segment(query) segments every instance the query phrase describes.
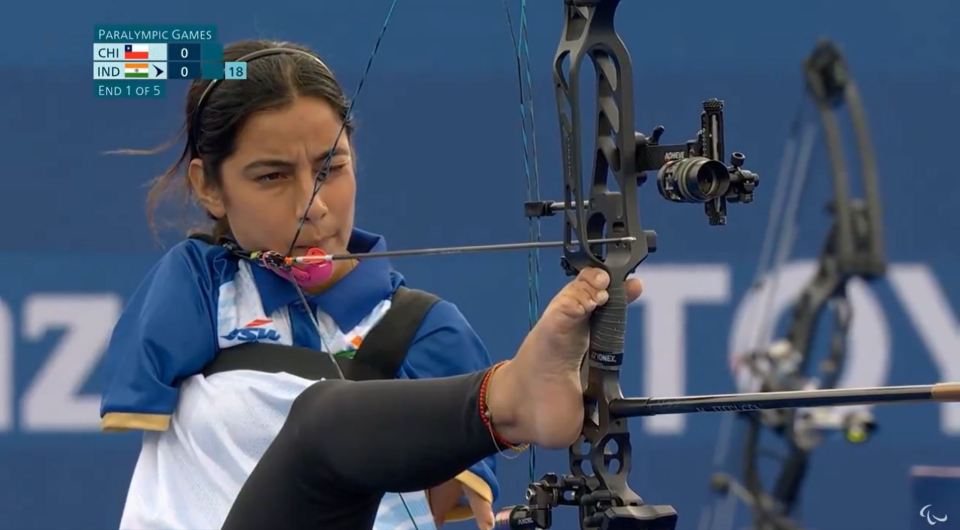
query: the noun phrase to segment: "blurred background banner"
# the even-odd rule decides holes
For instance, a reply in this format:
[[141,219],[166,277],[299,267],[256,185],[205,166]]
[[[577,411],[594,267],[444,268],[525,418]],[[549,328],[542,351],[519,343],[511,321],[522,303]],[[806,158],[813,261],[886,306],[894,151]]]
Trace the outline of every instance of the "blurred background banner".
[[[714,96],[726,101],[726,150],[742,150],[762,180],[754,205],[731,205],[727,227],[709,227],[700,205],[666,203],[651,180],[641,188],[641,221],[659,234],[659,249],[638,270],[648,289],[628,314],[628,357],[622,378],[625,394],[661,396],[734,391],[727,357],[753,324],[745,309],[785,141],[803,93],[801,63],[821,36],[839,44],[861,89],[877,154],[889,270],[885,281],[853,287],[854,312],[846,386],[917,384],[960,379],[960,188],[956,160],[960,96],[960,4],[949,0],[849,2],[621,2],[616,25],[634,60],[638,131],[665,124],[664,142],[682,142],[696,134],[701,100]],[[95,24],[214,24],[221,43],[260,37],[295,41],[314,47],[352,94],[390,2],[383,0],[348,2],[183,2],[154,3],[18,2],[5,6],[0,50],[0,206],[0,523],[0,529],[116,528],[139,445],[139,434],[106,435],[98,433],[101,355],[124,302],[163,251],[144,221],[145,185],[175,160],[180,146],[153,156],[105,156],[107,149],[153,147],[172,138],[181,127],[186,81],[167,81],[165,98],[148,100],[94,98],[90,55]],[[502,2],[401,1],[358,103],[358,226],[384,235],[393,249],[523,241],[527,236],[515,59]],[[915,499],[911,466],[960,466],[960,405],[900,405],[874,409],[880,429],[868,443],[856,446],[832,437],[815,452],[799,515],[812,528],[917,529],[920,507],[933,502],[935,515],[951,517],[937,529],[960,525],[960,498]],[[498,360],[511,356],[527,330],[526,254],[510,253],[394,259],[411,284],[457,303]],[[709,483],[721,416],[654,417],[633,422],[633,486],[648,503],[675,505],[682,529],[694,528],[711,497]],[[538,0],[528,12],[543,197],[561,200],[560,160],[551,64],[562,24],[561,0]],[[795,248],[779,289],[794,296],[811,273],[828,225],[823,206],[831,191],[824,146],[815,151]],[[500,463],[501,506],[521,502],[528,477],[526,459]],[[564,283],[556,249],[542,253],[544,301]],[[540,452],[537,473],[568,470],[565,452]],[[575,510],[557,510],[554,528],[574,529]],[[544,239],[560,239],[560,225],[556,219],[545,222]],[[170,247],[183,232],[163,230],[160,243]],[[787,297],[775,308],[786,316]]]

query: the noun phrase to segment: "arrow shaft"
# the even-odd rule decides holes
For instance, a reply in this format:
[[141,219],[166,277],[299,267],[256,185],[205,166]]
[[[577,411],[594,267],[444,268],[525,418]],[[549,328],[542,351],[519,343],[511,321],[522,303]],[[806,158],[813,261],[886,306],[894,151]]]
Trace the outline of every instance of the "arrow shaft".
[[691,396],[658,398],[629,398],[613,400],[610,404],[610,411],[613,416],[620,417],[647,416],[665,414],[685,414],[709,412],[744,412],[768,409],[831,406],[937,401],[960,401],[960,383],[939,383],[941,384],[861,388],[812,390]]
[[[547,241],[545,242],[536,242],[446,247],[362,253],[313,256],[302,256],[291,259],[296,263],[314,263],[350,259],[361,259],[391,257],[400,257],[422,255],[454,254],[459,253],[516,250],[536,248],[563,247],[565,243],[561,241]],[[635,241],[636,237],[623,237],[619,238],[611,238],[588,240],[588,244],[596,244],[619,243]]]

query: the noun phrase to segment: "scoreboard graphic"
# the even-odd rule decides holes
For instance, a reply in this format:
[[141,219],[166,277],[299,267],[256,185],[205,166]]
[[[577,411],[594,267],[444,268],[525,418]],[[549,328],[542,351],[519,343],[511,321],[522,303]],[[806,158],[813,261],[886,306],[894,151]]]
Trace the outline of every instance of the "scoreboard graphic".
[[94,29],[93,56],[94,96],[106,98],[155,98],[164,96],[166,83],[170,80],[217,79],[246,79],[246,62],[223,62],[223,46],[218,42],[216,27],[211,25],[97,25]]

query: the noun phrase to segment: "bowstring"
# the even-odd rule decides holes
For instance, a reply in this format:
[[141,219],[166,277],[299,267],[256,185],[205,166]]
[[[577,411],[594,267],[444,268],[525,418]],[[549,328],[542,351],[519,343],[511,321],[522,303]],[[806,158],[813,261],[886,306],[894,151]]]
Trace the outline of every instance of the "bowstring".
[[773,329],[771,310],[779,284],[779,276],[786,261],[792,253],[797,239],[798,209],[808,175],[808,167],[816,135],[816,125],[805,120],[807,105],[801,101],[791,127],[791,131],[785,146],[777,184],[768,217],[763,246],[751,290],[761,297],[756,307],[761,318],[752,319],[757,322],[752,339],[746,347],[756,349],[771,341]]
[[329,171],[336,148],[352,116],[353,110],[372,66],[373,60],[378,51],[398,1],[392,0],[384,21],[359,82],[349,103],[343,120],[331,148],[328,152],[321,169],[315,174],[313,190],[307,203],[294,237],[286,254],[291,255],[301,232],[311,205],[315,199]]
[[789,195],[785,202],[784,215],[779,238],[780,244],[774,257],[768,276],[771,282],[770,288],[766,290],[764,305],[758,335],[755,339],[754,347],[769,342],[775,325],[771,311],[775,292],[778,286],[783,267],[792,253],[799,233],[798,229],[799,208],[809,173],[808,168],[817,134],[817,126],[809,123],[804,130],[798,155],[799,156]]
[[[530,60],[526,11],[527,0],[520,0],[519,31],[514,24],[507,0],[503,0],[504,11],[506,16],[509,32],[515,53],[518,89],[520,102],[520,130],[522,141],[524,174],[526,185],[527,201],[541,201],[540,184],[539,157],[537,147],[535,117],[533,102],[533,84]],[[539,278],[541,269],[539,249],[533,248],[528,251],[527,262],[528,284],[528,317],[529,329],[533,329],[539,319],[541,303]],[[528,220],[528,239],[539,243],[542,239],[541,223],[539,217],[531,216]],[[528,472],[530,482],[536,481],[536,447],[530,446]]]
[[[312,192],[306,204],[295,233],[292,239],[286,255],[291,256],[308,215],[309,210],[321,188],[324,181],[329,173],[333,157],[345,130],[352,117],[353,111],[371,68],[374,59],[379,49],[397,4],[399,0],[392,0],[379,33],[362,74],[348,106],[337,134],[320,170],[315,174]],[[295,281],[290,280],[294,287],[319,336],[323,340],[322,328],[316,313],[310,306],[302,289]],[[419,530],[419,526],[401,492],[397,493],[414,530]],[[328,351],[332,362],[337,369],[341,379],[345,379],[334,354]]]

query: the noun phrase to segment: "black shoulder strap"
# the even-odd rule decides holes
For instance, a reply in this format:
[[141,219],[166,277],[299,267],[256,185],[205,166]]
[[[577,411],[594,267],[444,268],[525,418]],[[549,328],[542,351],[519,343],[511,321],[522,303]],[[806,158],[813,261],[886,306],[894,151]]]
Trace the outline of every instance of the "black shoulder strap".
[[339,374],[330,355],[309,348],[270,343],[250,342],[224,349],[219,352],[212,362],[205,367],[202,372],[205,377],[218,373],[235,370],[251,370],[272,373],[286,372],[309,380],[332,379],[339,379]]
[[[399,287],[394,294],[390,309],[368,334],[353,359],[337,357],[336,361],[348,380],[394,379],[417,332],[423,319],[432,306],[440,299],[436,296],[423,291]],[[239,345],[221,350],[214,360],[205,367],[202,373],[206,376],[221,372],[244,369],[273,373],[285,372],[312,380],[339,378],[338,374],[329,355],[309,348],[256,342]]]
[[439,299],[436,295],[419,290],[406,288],[401,286],[395,291],[390,309],[366,336],[353,359],[336,358],[347,378],[352,380],[391,379],[395,378],[425,315]]

